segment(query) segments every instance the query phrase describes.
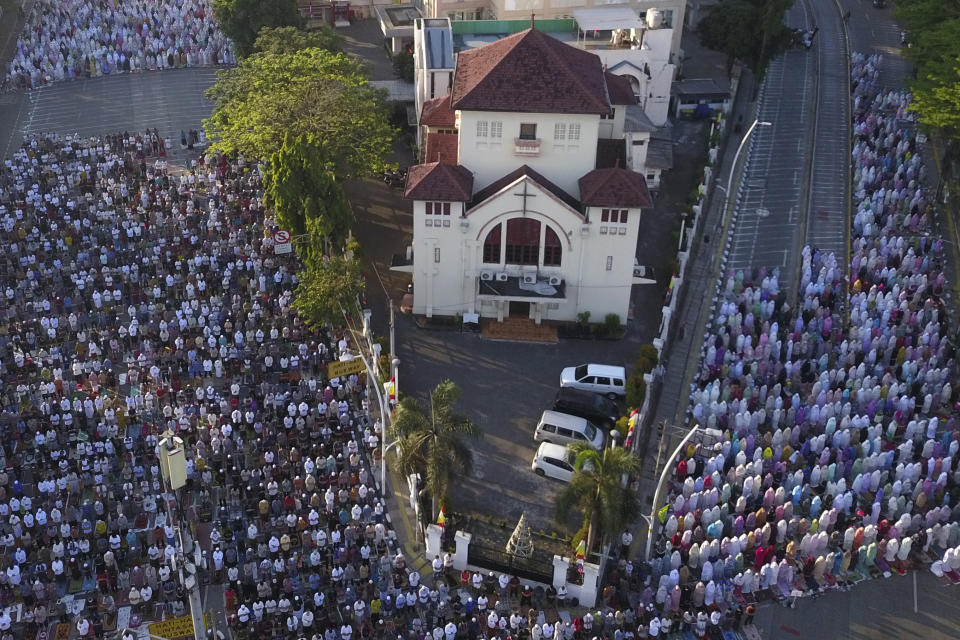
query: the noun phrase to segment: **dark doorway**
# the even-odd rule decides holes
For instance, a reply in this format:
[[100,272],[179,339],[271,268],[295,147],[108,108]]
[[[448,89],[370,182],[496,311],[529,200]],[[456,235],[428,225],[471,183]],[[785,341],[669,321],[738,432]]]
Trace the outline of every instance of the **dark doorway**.
[[514,317],[529,318],[530,314],[530,303],[526,302],[510,301],[510,317]]

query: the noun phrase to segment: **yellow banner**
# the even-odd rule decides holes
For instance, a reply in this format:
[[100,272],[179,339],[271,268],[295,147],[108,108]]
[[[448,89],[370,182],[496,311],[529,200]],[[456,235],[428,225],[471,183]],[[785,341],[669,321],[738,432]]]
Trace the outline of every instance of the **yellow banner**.
[[[194,638],[194,627],[192,617],[188,615],[183,617],[174,618],[159,622],[148,624],[149,634],[162,637],[172,640],[183,638]],[[205,624],[209,625],[209,620],[206,613],[204,614]]]
[[333,378],[347,376],[354,373],[359,373],[365,370],[365,366],[361,358],[355,358],[351,360],[334,362],[329,363],[327,370],[329,378]]

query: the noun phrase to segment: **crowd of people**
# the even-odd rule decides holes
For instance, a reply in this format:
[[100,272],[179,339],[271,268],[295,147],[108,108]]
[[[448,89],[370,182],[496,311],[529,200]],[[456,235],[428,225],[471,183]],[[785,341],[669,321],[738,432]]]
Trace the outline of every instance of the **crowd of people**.
[[186,0],[178,2],[143,0],[35,0],[7,71],[6,85],[14,89],[31,89],[59,81],[121,73],[175,68],[235,64],[232,43],[224,35],[214,17],[209,0]]
[[[200,157],[178,172],[159,155],[168,146],[154,131],[87,141],[54,135],[29,138],[0,171],[0,289],[4,302],[0,316],[0,536],[0,634],[20,625],[32,634],[55,622],[73,625],[79,634],[99,637],[116,624],[185,614],[186,594],[169,561],[176,551],[175,523],[192,532],[203,549],[201,574],[225,585],[231,622],[256,634],[315,637],[330,629],[347,640],[343,625],[359,624],[375,589],[403,573],[371,471],[370,452],[377,449],[379,425],[368,422],[364,384],[356,376],[328,379],[327,363],[352,357],[350,334],[309,330],[291,307],[297,267],[295,255],[274,255],[272,219],[263,206],[260,167],[219,156]],[[157,454],[158,438],[168,429],[185,441],[188,482],[175,501],[163,486]],[[357,616],[342,620],[339,605],[350,606]]]
[[839,257],[808,246],[803,251],[797,309],[788,306],[776,271],[735,272],[727,275],[715,316],[716,331],[706,337],[691,416],[705,430],[705,438],[687,448],[677,465],[666,505],[660,510],[661,536],[644,601],[676,619],[686,607],[716,612],[752,605],[760,594],[786,602],[834,588],[847,588],[863,579],[926,565],[946,553],[938,568],[959,566],[960,526],[956,521],[958,471],[956,462],[960,441],[957,418],[956,353],[944,303],[943,243],[933,234],[934,221],[908,93],[877,88],[879,56],[855,55],[852,59],[854,204],[849,273]]

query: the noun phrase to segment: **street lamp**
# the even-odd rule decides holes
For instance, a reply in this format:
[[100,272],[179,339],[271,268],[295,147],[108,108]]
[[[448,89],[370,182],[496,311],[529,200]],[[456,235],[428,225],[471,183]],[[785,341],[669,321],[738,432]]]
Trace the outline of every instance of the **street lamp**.
[[725,226],[727,212],[731,195],[730,191],[732,184],[733,177],[736,172],[736,168],[739,157],[747,141],[750,137],[752,133],[757,126],[772,126],[772,123],[768,121],[760,121],[755,119],[746,132],[739,145],[730,168],[727,184],[724,190],[725,196],[723,211],[721,218],[721,227]]
[[699,431],[699,426],[695,425],[684,437],[671,455],[665,462],[656,488],[648,521],[648,529],[644,559],[649,561],[652,542],[659,503],[661,499],[661,493],[670,469],[672,462],[695,433]]

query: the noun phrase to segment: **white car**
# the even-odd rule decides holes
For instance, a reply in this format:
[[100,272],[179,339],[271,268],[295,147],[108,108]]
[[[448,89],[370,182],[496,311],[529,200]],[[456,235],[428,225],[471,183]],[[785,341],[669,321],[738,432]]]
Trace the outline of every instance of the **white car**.
[[547,477],[566,482],[570,482],[573,476],[573,456],[566,446],[547,442],[542,442],[539,447],[530,467],[537,475]]
[[574,367],[564,368],[561,373],[560,386],[584,390],[601,394],[613,399],[626,395],[625,383],[626,377],[625,368],[621,366],[594,364],[585,364]]

